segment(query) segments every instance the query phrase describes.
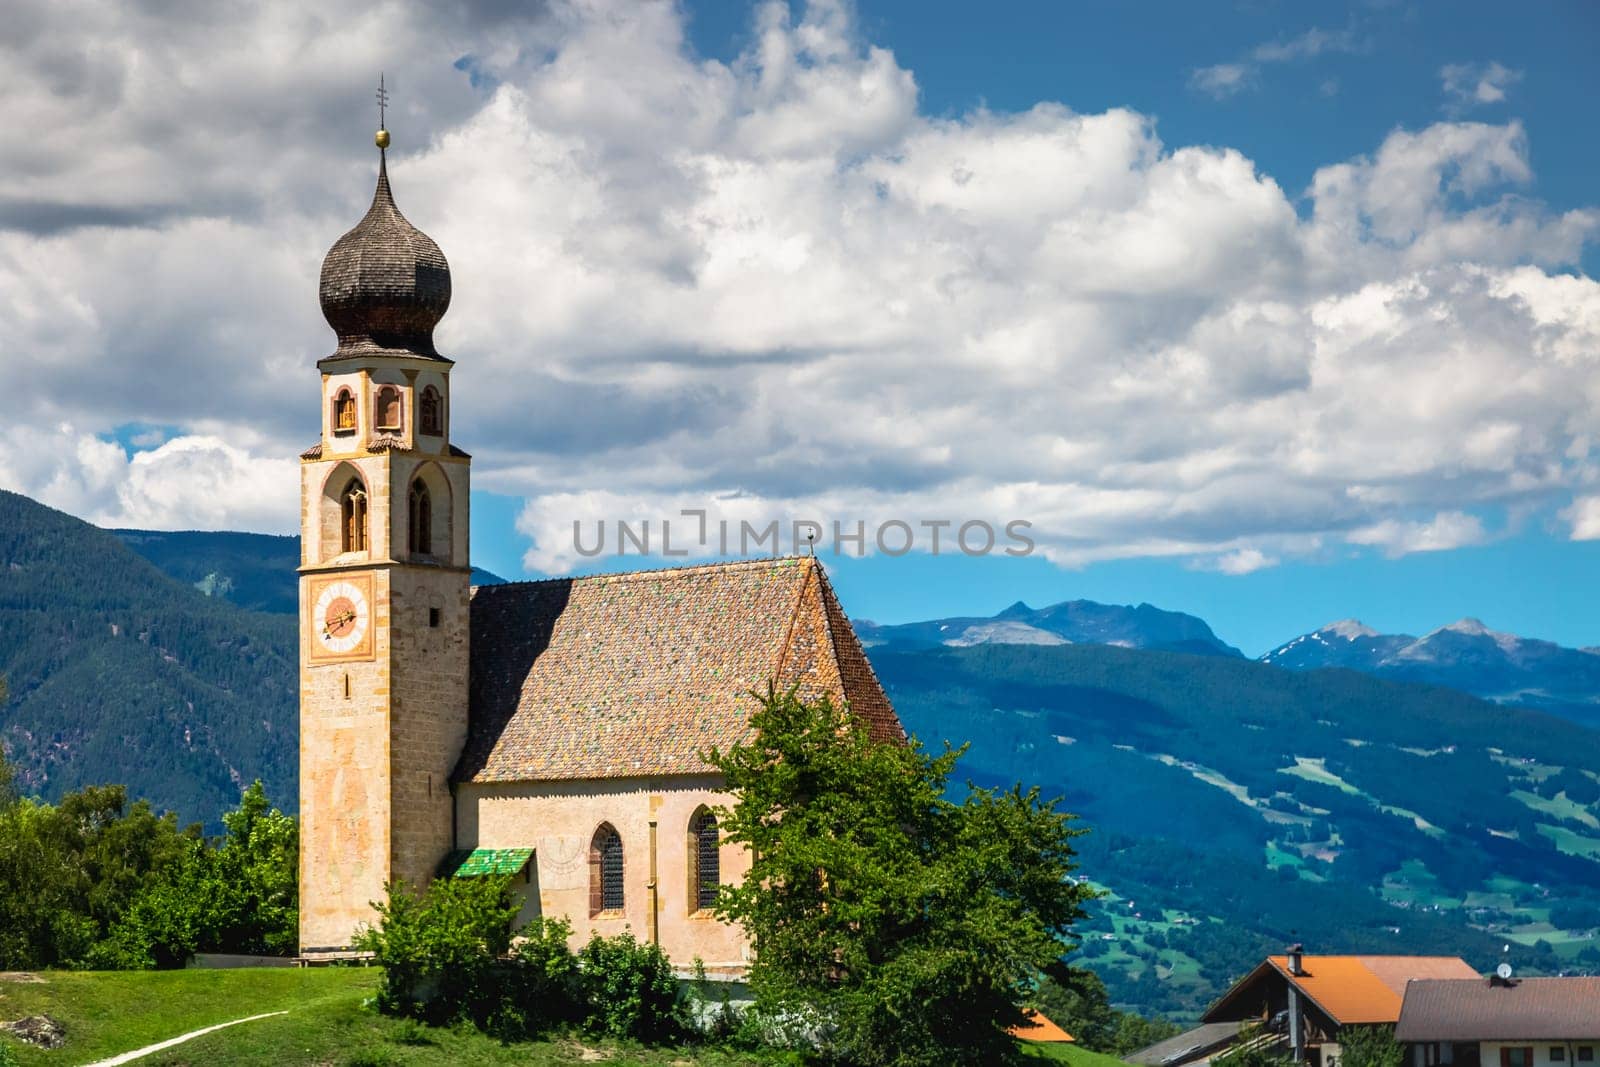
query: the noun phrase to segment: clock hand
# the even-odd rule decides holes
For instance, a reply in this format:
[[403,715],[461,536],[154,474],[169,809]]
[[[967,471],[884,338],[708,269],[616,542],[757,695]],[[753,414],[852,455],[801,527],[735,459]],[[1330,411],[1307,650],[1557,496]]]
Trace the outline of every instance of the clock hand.
[[346,611],[336,618],[328,620],[323,632],[325,636],[331,636],[333,629],[355,619],[358,614],[354,611]]

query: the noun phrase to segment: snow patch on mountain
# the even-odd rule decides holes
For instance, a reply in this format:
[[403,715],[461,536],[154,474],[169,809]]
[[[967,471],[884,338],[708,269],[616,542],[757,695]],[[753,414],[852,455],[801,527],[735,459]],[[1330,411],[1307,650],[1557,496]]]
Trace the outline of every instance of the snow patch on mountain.
[[1351,641],[1361,638],[1371,638],[1380,636],[1379,633],[1356,619],[1348,618],[1329,623],[1316,632],[1320,635],[1332,635]]
[[982,644],[1054,645],[1064,645],[1073,643],[1064,637],[1025,623],[1010,621],[996,621],[969,626],[955,637],[945,639],[942,643],[948,646],[965,647]]

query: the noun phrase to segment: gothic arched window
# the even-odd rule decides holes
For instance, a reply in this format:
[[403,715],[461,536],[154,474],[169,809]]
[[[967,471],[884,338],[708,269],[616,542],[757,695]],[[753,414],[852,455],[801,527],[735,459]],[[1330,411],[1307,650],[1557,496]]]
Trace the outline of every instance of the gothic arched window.
[[419,407],[419,418],[420,432],[425,435],[442,436],[443,432],[442,403],[439,391],[429,384],[422,392]]
[[720,884],[720,842],[718,821],[712,812],[702,806],[692,817],[689,825],[690,911],[708,910],[715,906]]
[[338,434],[354,432],[357,428],[357,415],[355,397],[349,388],[341,388],[333,399],[331,417],[331,426],[334,433]]
[[400,390],[393,385],[385,385],[378,390],[376,401],[376,425],[379,430],[400,431],[403,426],[402,400]]
[[624,907],[624,873],[623,848],[619,833],[608,823],[603,823],[597,830],[592,840],[589,859],[590,877],[590,911],[592,916],[607,912],[621,912]]
[[409,542],[410,550],[413,555],[431,555],[433,551],[432,542],[432,506],[431,495],[426,485],[419,479],[412,483],[409,494]]
[[368,508],[366,491],[359,479],[352,479],[341,497],[342,537],[342,552],[361,552],[367,550],[367,528]]

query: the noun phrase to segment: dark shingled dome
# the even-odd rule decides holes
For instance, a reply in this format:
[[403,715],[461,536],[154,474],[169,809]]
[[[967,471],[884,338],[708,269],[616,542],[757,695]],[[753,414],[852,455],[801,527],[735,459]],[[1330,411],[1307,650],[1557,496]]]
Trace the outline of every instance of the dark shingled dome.
[[334,244],[323,261],[320,283],[322,313],[338,335],[336,358],[387,351],[437,358],[431,332],[450,304],[451,282],[447,260],[435,242],[408,222],[394,204],[386,172],[386,162],[382,162],[371,207],[361,221]]

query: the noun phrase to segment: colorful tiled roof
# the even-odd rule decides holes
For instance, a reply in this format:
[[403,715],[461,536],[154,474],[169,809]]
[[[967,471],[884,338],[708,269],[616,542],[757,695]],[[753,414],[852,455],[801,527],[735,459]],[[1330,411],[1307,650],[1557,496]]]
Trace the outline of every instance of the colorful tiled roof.
[[439,866],[438,874],[442,877],[479,877],[493,875],[515,875],[525,867],[535,851],[531,848],[513,848],[495,849],[482,848],[471,850],[460,850],[449,853]]
[[1412,982],[1407,988],[1395,1037],[1403,1041],[1553,1041],[1557,1040],[1600,1041],[1600,977],[1521,978],[1506,982],[1483,980],[1424,980]]
[[810,558],[783,558],[481,587],[473,591],[471,622],[471,722],[456,779],[483,782],[608,778],[706,772],[700,753],[747,739],[757,691],[797,686],[803,698],[841,698],[880,739],[901,739],[905,734],[818,562]]
[[1271,956],[1221,998],[1203,1017],[1208,1022],[1236,1016],[1242,993],[1265,974],[1273,971],[1299,988],[1308,999],[1339,1025],[1397,1023],[1407,982],[1417,979],[1478,978],[1477,972],[1458,957],[1395,956],[1334,956],[1304,955],[1301,975],[1290,975],[1287,956]]

